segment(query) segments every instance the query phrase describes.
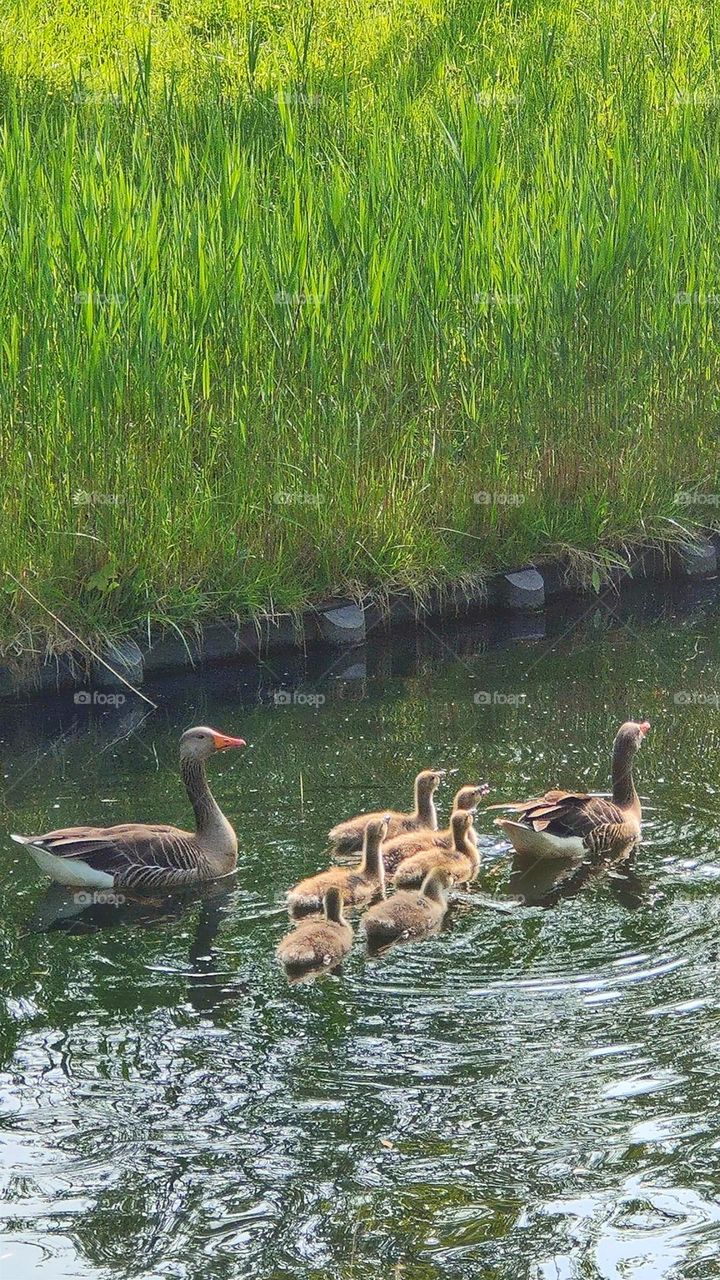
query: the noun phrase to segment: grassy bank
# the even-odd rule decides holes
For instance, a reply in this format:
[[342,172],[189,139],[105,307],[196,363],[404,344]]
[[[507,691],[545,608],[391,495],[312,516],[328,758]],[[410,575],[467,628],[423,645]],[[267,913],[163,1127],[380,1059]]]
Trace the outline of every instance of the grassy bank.
[[[36,1],[0,17],[3,69],[0,84],[0,459],[4,496],[0,563],[82,635],[125,631],[148,618],[185,624],[204,616],[293,607],[328,590],[408,582],[521,562],[561,543],[582,549],[718,517],[718,335],[720,324],[720,99],[715,11],[691,0],[675,7],[593,0],[583,6],[507,3],[343,5],[194,3],[50,5]],[[54,633],[46,614],[8,580],[0,620],[3,644]]]

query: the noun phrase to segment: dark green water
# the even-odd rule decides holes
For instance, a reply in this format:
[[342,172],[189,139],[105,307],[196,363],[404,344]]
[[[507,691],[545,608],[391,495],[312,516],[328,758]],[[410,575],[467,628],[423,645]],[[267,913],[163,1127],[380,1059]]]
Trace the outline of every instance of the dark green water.
[[[162,709],[142,722],[137,706],[87,713],[67,695],[38,708],[3,712],[4,830],[32,831],[79,821],[188,820],[176,764],[176,737],[190,723],[205,722],[248,738],[248,751],[210,763],[215,794],[238,828],[241,850],[237,876],[219,890],[182,902],[79,910],[6,837],[0,873],[2,970],[0,1013],[0,1264],[3,1276],[161,1279],[439,1277],[551,1280],[700,1280],[720,1274],[720,1036],[717,995],[720,939],[720,815],[717,695],[720,691],[719,607],[711,592],[690,603],[631,606],[616,619],[605,601],[577,624],[567,610],[556,613],[544,640],[532,633],[503,648],[475,625],[435,638],[423,631],[371,649],[367,660],[317,656],[301,690],[326,698],[322,705],[273,705],[273,691],[289,678],[279,660],[257,678],[238,669],[155,687]],[[370,961],[360,935],[341,975],[290,986],[272,952],[287,924],[281,903],[286,886],[323,865],[323,836],[333,821],[365,807],[404,803],[417,768],[432,764],[457,770],[443,790],[443,815],[456,782],[487,778],[495,800],[530,794],[555,783],[607,789],[609,743],[625,717],[649,717],[653,726],[637,766],[648,822],[635,880],[600,880],[556,906],[501,909],[520,889],[487,817],[477,819],[489,842],[477,890],[457,900],[444,935]]]

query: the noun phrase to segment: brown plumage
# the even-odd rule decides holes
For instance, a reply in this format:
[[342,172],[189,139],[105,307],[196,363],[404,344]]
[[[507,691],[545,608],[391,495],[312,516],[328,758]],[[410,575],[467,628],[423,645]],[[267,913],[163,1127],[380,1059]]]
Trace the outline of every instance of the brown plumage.
[[[383,858],[386,875],[394,874],[401,862],[419,852],[428,848],[451,849],[453,845],[452,827],[436,831],[427,828],[388,839],[383,844]],[[453,804],[453,812],[461,810],[471,811],[488,792],[487,784],[464,786],[457,792]],[[471,837],[475,840],[476,834],[474,828],[470,828]]]
[[[414,791],[415,801],[414,810],[410,813],[387,811],[388,821],[388,838],[423,828],[437,830],[437,815],[434,803],[434,793],[445,772],[440,770],[424,770],[416,778]],[[364,830],[369,822],[376,821],[386,815],[382,811],[360,815],[338,824],[329,831],[328,839],[338,852],[344,853],[359,850],[362,846]]]
[[377,948],[402,939],[420,938],[428,935],[440,927],[448,907],[448,889],[452,880],[446,868],[437,866],[431,869],[425,878],[419,891],[413,890],[399,891],[390,898],[371,907],[364,917],[364,926],[368,945],[372,948]]
[[378,896],[384,896],[385,886],[381,847],[388,825],[387,817],[383,816],[368,823],[364,833],[362,857],[360,863],[352,868],[334,867],[301,881],[288,892],[287,903],[292,914],[299,915],[320,909],[324,896],[330,888],[336,888],[342,895],[345,905],[363,905]]
[[537,799],[512,804],[488,806],[492,809],[504,808],[520,815],[518,820],[495,819],[519,853],[541,858],[622,858],[639,842],[641,829],[641,806],[633,781],[633,760],[650,726],[647,721],[639,722],[627,721],[620,727],[614,741],[612,759],[612,798],[554,790]]
[[25,846],[43,871],[60,883],[77,887],[130,889],[140,892],[180,888],[227,874],[235,868],[237,859],[237,841],[235,833],[211,794],[205,772],[205,761],[215,752],[246,745],[243,739],[229,737],[203,725],[185,731],[180,740],[181,775],[196,818],[195,832],[157,824],[124,824],[107,828],[84,826],[55,830],[39,836],[12,836],[14,840]]
[[277,943],[276,955],[288,970],[305,970],[323,967],[334,968],[351,949],[353,936],[351,927],[342,914],[343,901],[341,891],[336,887],[330,887],[323,897],[323,916],[302,920]]
[[400,888],[408,888],[421,885],[424,879],[431,870],[438,867],[444,868],[455,883],[467,883],[477,876],[481,861],[472,829],[473,814],[467,811],[456,811],[452,816],[453,845],[451,849],[427,848],[402,861],[393,878],[393,883]]

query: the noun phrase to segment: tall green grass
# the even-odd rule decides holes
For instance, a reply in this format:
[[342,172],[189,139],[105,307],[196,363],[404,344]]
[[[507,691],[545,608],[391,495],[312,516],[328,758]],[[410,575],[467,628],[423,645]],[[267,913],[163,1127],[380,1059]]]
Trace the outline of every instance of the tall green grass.
[[[716,19],[712,7],[688,0],[650,12],[642,3],[488,3],[232,5],[221,1],[158,5],[152,24],[139,4],[42,4],[37,0],[0,17],[4,61],[0,89],[0,461],[4,492],[0,563],[76,630],[119,632],[150,618],[185,624],[204,616],[294,607],[327,590],[411,583],[534,558],[557,544],[583,548],[717,517],[718,465],[718,337],[720,322],[720,100]],[[8,580],[0,620],[2,643],[53,632],[45,614]]]

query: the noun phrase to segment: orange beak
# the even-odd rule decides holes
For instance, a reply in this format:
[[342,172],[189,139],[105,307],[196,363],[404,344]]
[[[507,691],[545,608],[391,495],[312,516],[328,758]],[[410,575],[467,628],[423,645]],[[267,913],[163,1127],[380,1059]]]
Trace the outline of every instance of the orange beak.
[[639,725],[640,732],[645,736],[651,727],[650,722],[646,721],[642,721]]
[[228,736],[214,731],[213,736],[214,745],[216,750],[220,751],[231,748],[241,748],[247,745],[244,739],[237,737]]

